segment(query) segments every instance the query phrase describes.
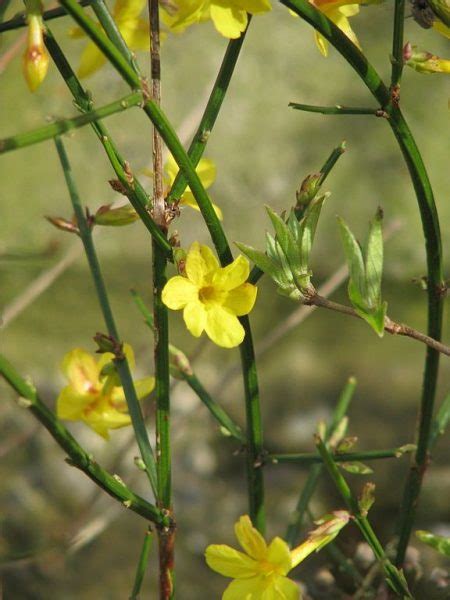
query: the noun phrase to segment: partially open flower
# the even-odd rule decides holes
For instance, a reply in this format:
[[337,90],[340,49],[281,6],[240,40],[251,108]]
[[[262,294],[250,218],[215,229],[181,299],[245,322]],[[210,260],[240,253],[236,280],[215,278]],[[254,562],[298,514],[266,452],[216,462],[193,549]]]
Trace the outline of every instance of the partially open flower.
[[43,29],[44,27],[41,15],[33,13],[28,13],[28,29],[27,46],[23,58],[23,70],[24,76],[30,91],[34,92],[40,85],[45,78],[48,70],[49,58],[47,51],[44,44]]
[[[62,365],[62,371],[70,383],[60,393],[57,400],[57,416],[61,419],[74,421],[81,420],[105,439],[109,439],[109,430],[123,427],[131,424],[131,420],[128,414],[124,391],[119,381],[113,361],[114,355],[108,352],[102,354],[99,360],[81,348],[75,348],[65,355]],[[142,399],[153,390],[155,382],[154,377],[148,377],[134,382],[138,398]],[[125,343],[124,352],[132,370],[134,367],[134,354],[132,348]]]

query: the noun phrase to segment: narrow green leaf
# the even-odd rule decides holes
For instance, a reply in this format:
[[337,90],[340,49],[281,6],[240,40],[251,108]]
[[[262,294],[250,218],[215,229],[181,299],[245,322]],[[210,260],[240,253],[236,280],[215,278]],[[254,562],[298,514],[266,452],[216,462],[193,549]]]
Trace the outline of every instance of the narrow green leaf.
[[365,262],[366,282],[367,300],[368,306],[373,307],[380,304],[381,296],[381,285],[383,265],[383,248],[382,225],[383,211],[379,208],[371,224],[366,249],[366,258]]
[[296,244],[298,244],[299,240],[299,232],[300,234],[299,228],[300,230],[299,222],[296,216],[295,212],[296,211],[292,208],[287,221],[287,224],[291,232],[293,237]]
[[422,530],[419,530],[415,532],[419,540],[428,545],[447,557],[450,557],[450,538],[433,534],[430,532]]
[[235,242],[236,245],[242,253],[246,256],[264,272],[267,274],[279,285],[283,285],[283,279],[280,275],[281,267],[275,263],[275,261],[264,253],[252,247],[242,243]]
[[430,446],[434,445],[439,436],[444,434],[448,425],[450,421],[450,392],[444,400],[438,410],[435,418],[432,425],[432,430],[430,438]]
[[365,268],[361,249],[356,239],[342,218],[338,217],[338,222],[340,227],[340,231],[349,269],[350,279],[348,289],[350,300],[355,307],[364,308],[364,299],[366,295]]
[[329,194],[324,194],[310,202],[300,223],[299,232],[300,250],[300,260],[302,272],[307,272],[309,267],[309,259],[313,243],[318,222],[323,204]]
[[298,248],[290,228],[278,214],[273,211],[270,207],[266,206],[267,212],[270,218],[276,234],[276,240],[280,245],[281,249],[285,256],[293,273],[297,273],[300,268],[300,257]]
[[353,474],[364,475],[373,473],[372,469],[363,463],[359,461],[353,461],[351,462],[343,462],[339,463],[339,466],[348,472]]

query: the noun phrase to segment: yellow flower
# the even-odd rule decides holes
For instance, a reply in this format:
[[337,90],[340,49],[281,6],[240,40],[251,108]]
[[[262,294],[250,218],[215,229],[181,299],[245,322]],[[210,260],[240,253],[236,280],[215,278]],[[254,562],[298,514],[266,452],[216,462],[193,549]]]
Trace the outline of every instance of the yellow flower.
[[[109,439],[109,429],[114,429],[126,426],[131,424],[131,420],[127,412],[127,406],[123,389],[120,384],[112,361],[115,356],[111,353],[104,353],[97,362],[92,355],[80,348],[76,348],[65,355],[62,365],[62,371],[70,383],[62,390],[57,400],[57,416],[62,419],[75,421],[81,420],[105,439]],[[140,399],[148,395],[154,388],[154,377],[149,377],[134,382],[138,398]],[[135,368],[133,349],[125,343],[124,350],[131,369]]]
[[450,73],[450,60],[448,59],[441,58],[429,52],[418,49],[417,46],[412,46],[408,41],[403,50],[403,57],[406,65],[421,73]]
[[[216,167],[213,161],[208,159],[201,158],[196,168],[196,171],[205,189],[207,189],[214,183],[216,176]],[[179,169],[172,155],[170,155],[164,165],[164,170],[166,174],[165,182],[166,186],[170,189],[178,173]],[[180,205],[188,206],[199,211],[199,207],[188,185],[180,200]],[[218,218],[222,221],[222,211],[217,205],[212,204]]]
[[44,44],[43,33],[44,27],[42,18],[39,14],[30,13],[28,16],[28,29],[27,46],[23,58],[23,70],[24,76],[30,91],[34,92],[40,85],[47,74],[49,62],[49,56]]
[[238,39],[247,26],[248,18],[247,13],[254,15],[263,13],[271,10],[271,5],[269,0],[174,0],[174,4],[177,10],[169,17],[163,17],[164,22],[174,31],[183,31],[187,26],[211,19],[218,32],[222,34],[225,38]]
[[450,27],[445,24],[441,21],[437,19],[433,22],[433,28],[441,34],[450,39]]
[[[117,0],[114,6],[113,13],[113,18],[117,25],[124,40],[130,49],[136,51],[148,51],[150,46],[149,29],[149,23],[139,16],[147,4],[146,0]],[[82,53],[78,70],[78,76],[82,78],[90,76],[99,69],[106,63],[106,59],[104,55],[92,41],[89,41]],[[71,31],[71,37],[75,38],[84,37],[84,33],[80,28],[76,28]]]
[[[357,2],[345,0],[309,0],[313,5],[327,16],[356,46],[360,47],[359,41],[351,27],[348,17],[353,17],[359,13],[359,5],[364,0],[357,0]],[[319,32],[315,31],[315,37],[317,45],[322,55],[326,57],[328,54],[328,42]]]
[[209,545],[205,553],[206,561],[209,567],[224,576],[233,578],[222,596],[222,600],[300,600],[300,590],[296,583],[285,576],[312,552],[319,550],[333,539],[348,522],[349,514],[345,511],[337,511],[331,515],[327,515],[321,520],[318,528],[310,534],[306,541],[291,551],[283,539],[275,537],[268,546],[263,537],[252,525],[250,518],[246,515],[241,517],[235,525],[235,534],[244,552],[239,551],[227,545]]
[[213,342],[222,347],[229,348],[237,346],[243,341],[245,332],[237,317],[248,314],[252,309],[256,299],[257,287],[249,283],[245,283],[249,275],[249,262],[241,255],[228,266],[221,268],[217,259],[209,248],[194,242],[189,249],[185,264],[185,276],[175,276],[168,281],[162,292],[162,302],[172,310],[183,310],[184,321],[191,334],[198,338],[204,330]]

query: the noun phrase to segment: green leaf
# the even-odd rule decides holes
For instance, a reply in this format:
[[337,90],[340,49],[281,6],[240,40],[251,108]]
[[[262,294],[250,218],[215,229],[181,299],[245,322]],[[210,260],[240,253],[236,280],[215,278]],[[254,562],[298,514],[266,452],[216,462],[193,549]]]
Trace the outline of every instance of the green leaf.
[[295,212],[296,211],[292,208],[287,221],[287,224],[291,232],[295,242],[298,246],[299,238],[299,222],[296,216]]
[[383,248],[382,225],[383,213],[379,207],[374,219],[371,223],[366,249],[366,258],[365,262],[367,301],[368,306],[373,307],[380,304],[381,296],[381,285],[383,265]]
[[273,211],[270,207],[266,206],[266,209],[274,228],[276,235],[276,240],[279,244],[286,258],[290,268],[293,273],[297,273],[300,268],[300,257],[298,248],[291,230],[281,217]]
[[439,436],[444,434],[450,420],[450,392],[444,400],[438,410],[435,418],[432,425],[432,429],[430,439],[430,446],[433,446]]
[[383,337],[384,333],[384,327],[387,308],[387,302],[383,302],[376,310],[372,310],[368,309],[366,310],[354,305],[355,310],[357,314],[369,324],[379,337]]
[[300,248],[299,248],[301,268],[302,272],[307,272],[309,267],[309,260],[312,247],[318,222],[323,204],[329,194],[324,194],[311,202],[307,208],[305,214],[300,223],[299,232],[299,238]]
[[439,552],[447,557],[450,557],[450,538],[433,534],[431,532],[420,530],[416,531],[416,535],[420,541],[430,546]]
[[262,252],[252,247],[242,243],[234,242],[240,251],[245,255],[265,273],[267,274],[279,285],[281,284],[279,276],[280,268],[275,262],[275,261]]
[[364,475],[373,473],[372,469],[363,463],[359,461],[353,461],[351,462],[343,462],[339,463],[339,466],[348,472],[353,474]]
[[366,285],[365,268],[361,249],[356,239],[342,218],[338,217],[338,222],[340,227],[340,231],[349,270],[350,279],[348,289],[349,296],[351,301],[354,306],[362,309],[366,308],[364,300],[367,296]]

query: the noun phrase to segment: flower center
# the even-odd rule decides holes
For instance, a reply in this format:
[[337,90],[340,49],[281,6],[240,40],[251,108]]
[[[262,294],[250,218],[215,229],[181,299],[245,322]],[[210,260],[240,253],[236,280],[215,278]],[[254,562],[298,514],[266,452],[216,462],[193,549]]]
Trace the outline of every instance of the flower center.
[[220,290],[213,286],[208,286],[200,288],[199,293],[199,298],[202,303],[206,304],[217,303],[222,304],[225,298],[226,292]]

